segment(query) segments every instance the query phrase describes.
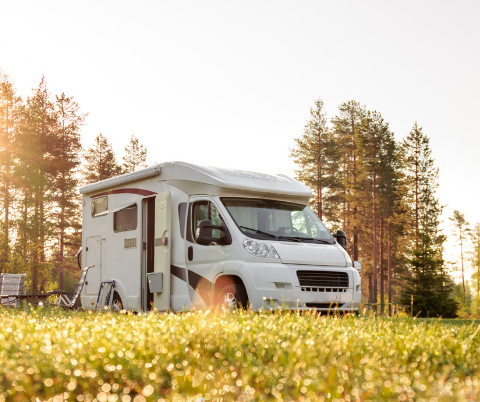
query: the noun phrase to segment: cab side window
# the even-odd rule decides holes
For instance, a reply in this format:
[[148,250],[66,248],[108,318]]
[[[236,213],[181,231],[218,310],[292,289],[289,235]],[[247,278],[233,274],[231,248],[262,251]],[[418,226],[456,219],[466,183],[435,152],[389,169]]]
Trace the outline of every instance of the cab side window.
[[199,225],[200,221],[204,220],[209,219],[209,202],[207,201],[199,201],[201,202],[196,202],[193,207],[193,229],[194,237],[197,232],[197,229]]
[[[213,225],[223,225],[223,219],[215,206],[211,202],[207,201],[200,201],[194,203],[193,207],[192,216],[193,220],[192,225],[194,237],[196,237],[197,231],[200,221],[210,219]],[[221,231],[217,229],[212,229],[212,237],[220,239],[221,237]],[[213,241],[210,245],[217,245]]]

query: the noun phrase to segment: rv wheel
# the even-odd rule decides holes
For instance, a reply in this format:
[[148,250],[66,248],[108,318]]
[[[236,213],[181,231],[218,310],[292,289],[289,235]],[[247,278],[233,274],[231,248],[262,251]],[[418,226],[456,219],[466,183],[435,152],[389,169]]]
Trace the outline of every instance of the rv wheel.
[[228,309],[239,308],[246,308],[248,303],[248,297],[245,289],[242,285],[236,284],[229,284],[224,286],[220,292],[218,297],[219,305],[224,307]]
[[120,297],[118,293],[116,292],[114,292],[112,302],[112,312],[117,313],[118,313],[123,309],[123,305]]

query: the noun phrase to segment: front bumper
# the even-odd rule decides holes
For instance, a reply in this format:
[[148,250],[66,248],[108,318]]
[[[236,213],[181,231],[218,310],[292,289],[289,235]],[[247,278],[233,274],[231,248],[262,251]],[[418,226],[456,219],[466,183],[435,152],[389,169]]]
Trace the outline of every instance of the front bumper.
[[[275,309],[279,308],[293,310],[343,311],[345,312],[358,310],[361,298],[361,278],[356,269],[348,267],[342,267],[280,264],[276,263],[266,263],[248,262],[240,269],[245,282],[250,303],[254,309]],[[348,275],[348,286],[302,286],[296,273],[300,271],[327,271],[336,273],[343,272]]]

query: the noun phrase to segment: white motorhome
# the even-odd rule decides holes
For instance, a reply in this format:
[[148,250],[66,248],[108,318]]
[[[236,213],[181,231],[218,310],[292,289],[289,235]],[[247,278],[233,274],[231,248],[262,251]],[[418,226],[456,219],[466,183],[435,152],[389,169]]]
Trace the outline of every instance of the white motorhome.
[[95,265],[89,272],[80,298],[84,309],[94,309],[101,281],[115,280],[114,306],[135,311],[152,309],[177,311],[219,304],[250,304],[254,309],[267,308],[306,309],[356,311],[361,299],[360,264],[351,260],[341,243],[345,246],[344,233],[339,231],[337,241],[307,205],[312,193],[305,185],[284,175],[272,175],[236,170],[200,166],[181,162],[170,162],[84,186],[79,190],[83,197],[83,215],[82,262],[84,266]]

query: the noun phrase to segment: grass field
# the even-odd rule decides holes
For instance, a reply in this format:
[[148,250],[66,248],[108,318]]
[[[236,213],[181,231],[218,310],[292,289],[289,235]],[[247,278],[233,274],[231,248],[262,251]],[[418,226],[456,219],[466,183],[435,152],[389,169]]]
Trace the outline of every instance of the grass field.
[[27,312],[0,309],[0,401],[52,400],[111,401],[195,400],[199,398],[221,401],[271,400],[298,401],[381,401],[386,400],[445,401],[478,400],[480,395],[480,327],[475,321],[468,325],[445,325],[435,320],[387,319],[356,317],[337,318],[306,314],[198,311],[193,313],[125,315],[40,310]]

